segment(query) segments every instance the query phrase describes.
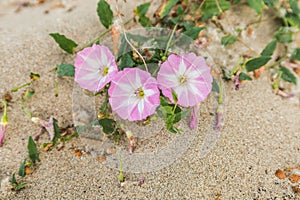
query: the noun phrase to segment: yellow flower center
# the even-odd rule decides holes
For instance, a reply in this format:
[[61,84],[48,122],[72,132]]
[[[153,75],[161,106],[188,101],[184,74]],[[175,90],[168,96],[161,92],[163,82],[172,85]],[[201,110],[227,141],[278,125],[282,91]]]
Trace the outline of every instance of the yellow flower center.
[[105,65],[102,72],[102,76],[104,76],[108,74],[108,67],[106,66]]
[[138,98],[143,98],[145,94],[143,90],[143,89],[140,88],[136,90],[135,94],[136,94]]
[[186,83],[187,81],[187,77],[183,75],[179,77],[179,83],[182,85]]

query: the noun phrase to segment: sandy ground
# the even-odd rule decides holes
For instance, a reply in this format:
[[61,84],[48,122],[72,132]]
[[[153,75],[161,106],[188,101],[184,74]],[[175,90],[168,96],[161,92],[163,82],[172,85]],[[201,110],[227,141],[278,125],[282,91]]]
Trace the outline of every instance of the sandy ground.
[[[172,164],[158,171],[143,174],[125,173],[126,183],[121,185],[118,181],[118,171],[104,166],[93,156],[88,154],[77,157],[70,148],[82,145],[80,139],[67,144],[63,150],[59,151],[41,152],[41,160],[33,174],[26,176],[24,180],[28,183],[26,189],[16,192],[10,191],[8,181],[12,174],[17,171],[21,162],[27,155],[27,137],[38,131],[38,127],[25,117],[21,108],[20,92],[13,94],[13,100],[8,109],[9,119],[10,124],[6,135],[4,146],[0,148],[0,178],[1,182],[0,199],[215,199],[221,193],[221,199],[300,199],[292,190],[290,181],[286,179],[280,181],[274,174],[276,170],[299,165],[300,161],[300,126],[299,122],[300,116],[299,105],[294,101],[283,99],[273,93],[266,75],[257,80],[243,84],[241,91],[235,91],[232,83],[226,83],[224,87],[226,92],[225,113],[226,118],[224,128],[213,150],[203,158],[199,159],[199,153],[205,132],[205,124],[210,125],[203,114],[196,138],[190,148],[178,159]],[[46,119],[52,115],[56,117],[62,127],[72,123],[72,96],[73,80],[59,78],[51,71],[57,63],[72,62],[74,57],[64,55],[47,34],[51,32],[61,32],[81,44],[85,44],[99,34],[103,29],[99,23],[95,10],[97,0],[81,1],[67,1],[69,6],[78,5],[72,12],[66,12],[66,9],[51,9],[49,14],[42,14],[56,1],[51,1],[43,5],[31,8],[24,8],[18,14],[13,13],[14,8],[9,1],[2,2],[0,13],[0,53],[1,57],[0,92],[21,85],[29,80],[28,75],[31,72],[39,73],[42,78],[33,85],[36,92],[35,96],[28,102],[28,107],[35,116]],[[235,45],[228,50],[212,48],[208,49],[213,57],[212,66],[220,63],[230,68],[235,62],[235,51],[247,51]],[[257,35],[264,35],[263,39],[247,40],[259,52],[271,36],[275,26],[270,22],[269,28],[265,28],[266,23],[258,27]],[[129,6],[121,6],[121,10],[127,16],[131,16],[136,0]],[[145,183],[140,187],[135,184],[141,176],[145,177]],[[59,89],[58,97],[55,97],[55,81],[58,81]],[[241,12],[245,12],[244,19],[248,19],[247,10],[242,11],[236,10],[236,16]],[[214,36],[218,34],[212,26],[208,31]],[[45,134],[40,140],[48,140]],[[226,54],[226,60],[221,55]]]

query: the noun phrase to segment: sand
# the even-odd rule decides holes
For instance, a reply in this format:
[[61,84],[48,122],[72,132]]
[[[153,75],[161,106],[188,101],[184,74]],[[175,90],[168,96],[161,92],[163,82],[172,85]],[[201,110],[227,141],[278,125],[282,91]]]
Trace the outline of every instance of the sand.
[[[157,171],[145,173],[125,173],[125,183],[120,184],[118,180],[119,171],[105,166],[98,161],[94,155],[85,153],[79,158],[73,152],[73,148],[82,148],[82,140],[73,140],[61,151],[40,152],[41,161],[33,172],[24,179],[28,184],[26,188],[18,192],[10,191],[9,179],[13,173],[18,171],[19,165],[27,155],[27,138],[38,131],[39,127],[31,122],[23,113],[20,100],[21,92],[15,93],[8,109],[9,125],[4,144],[0,149],[0,199],[216,199],[220,194],[222,199],[300,199],[292,190],[289,179],[279,180],[274,174],[276,170],[299,165],[300,159],[299,141],[300,137],[300,110],[297,100],[283,99],[273,93],[267,73],[255,81],[244,83],[239,91],[234,91],[234,85],[230,82],[224,84],[225,96],[225,124],[212,150],[206,155],[199,157],[204,139],[207,134],[208,126],[212,126],[209,116],[209,103],[203,104],[201,117],[198,130],[189,148],[174,162]],[[73,123],[72,114],[72,101],[73,79],[58,78],[52,70],[58,63],[71,62],[75,56],[66,56],[47,34],[51,32],[61,32],[81,44],[85,44],[103,31],[95,11],[97,0],[81,1],[67,1],[68,5],[78,5],[73,11],[67,13],[65,9],[51,9],[48,15],[42,13],[57,1],[49,1],[43,5],[23,9],[18,13],[13,13],[14,8],[8,0],[1,3],[0,28],[0,65],[1,69],[0,80],[0,93],[29,81],[28,73],[33,72],[41,74],[41,79],[32,86],[37,92],[28,103],[28,107],[35,116],[46,119],[54,115],[62,127]],[[213,45],[202,53],[210,52],[210,63],[214,68],[219,64],[232,68],[238,57],[235,52],[247,52],[241,45],[234,45],[227,50]],[[270,21],[257,27],[256,38],[246,40],[256,51],[260,51],[265,43],[271,39],[275,23]],[[121,10],[130,19],[136,0],[128,7],[121,6]],[[210,25],[208,32],[217,44],[220,33]],[[255,15],[251,10],[243,10],[245,20],[251,20],[248,13]],[[141,176],[146,181],[141,187],[136,185]],[[59,90],[58,97],[55,97],[55,81],[58,82]],[[45,133],[38,143],[46,142],[48,137]],[[234,14],[227,15],[234,19]],[[235,15],[242,11],[236,10]]]

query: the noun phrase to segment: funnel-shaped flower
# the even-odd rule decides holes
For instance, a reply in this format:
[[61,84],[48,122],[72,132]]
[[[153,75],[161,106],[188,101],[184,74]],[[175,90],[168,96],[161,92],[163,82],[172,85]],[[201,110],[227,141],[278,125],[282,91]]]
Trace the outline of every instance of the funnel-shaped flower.
[[7,117],[7,104],[5,100],[4,101],[4,113],[2,119],[1,117],[0,126],[0,148],[3,144],[3,140],[4,141],[5,134],[7,127],[8,122]]
[[168,60],[162,64],[159,72],[158,73],[157,80],[160,88],[165,96],[169,98],[173,103],[172,90],[174,90],[178,98],[178,104],[184,107],[194,106],[200,102],[205,100],[212,89],[212,77],[210,73],[210,67],[208,67],[204,58],[197,56],[193,53],[179,55],[171,54],[168,58]]
[[107,83],[111,81],[112,77],[116,74],[118,70],[115,62],[115,58],[107,47],[94,44],[92,47],[88,47],[77,53],[75,61],[75,80],[82,88],[87,89],[91,91],[96,92],[102,89]]
[[112,81],[110,87],[108,91],[110,97],[109,101],[113,111],[114,111],[123,119],[128,119],[129,121],[140,120],[144,119],[151,115],[155,112],[157,107],[160,103],[160,95],[157,84],[157,81],[147,72],[137,68],[125,68],[124,70],[119,72]]
[[1,121],[0,124],[0,148],[2,146],[5,134],[7,126],[7,123],[5,123]]

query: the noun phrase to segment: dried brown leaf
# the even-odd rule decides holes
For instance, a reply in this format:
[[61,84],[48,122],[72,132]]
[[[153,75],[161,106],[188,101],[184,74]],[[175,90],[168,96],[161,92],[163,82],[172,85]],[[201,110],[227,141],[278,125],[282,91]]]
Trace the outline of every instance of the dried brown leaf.
[[292,190],[293,188],[294,193],[299,194],[300,194],[300,187],[298,186],[292,186]]
[[77,149],[74,149],[73,153],[74,151],[74,153],[77,157],[81,157],[82,155],[81,151]]
[[98,159],[99,162],[102,163],[106,160],[106,157],[104,156],[99,156]]
[[258,69],[254,70],[254,76],[257,80],[260,76],[261,78],[261,76],[263,73],[265,69],[265,66],[262,67],[261,67]]
[[30,168],[27,166],[26,165],[25,170],[26,175],[29,175],[31,172]]
[[300,179],[300,176],[296,174],[292,174],[289,176],[289,180],[294,183],[298,183]]
[[280,179],[285,179],[286,177],[286,176],[285,172],[279,169],[275,172],[275,176]]

